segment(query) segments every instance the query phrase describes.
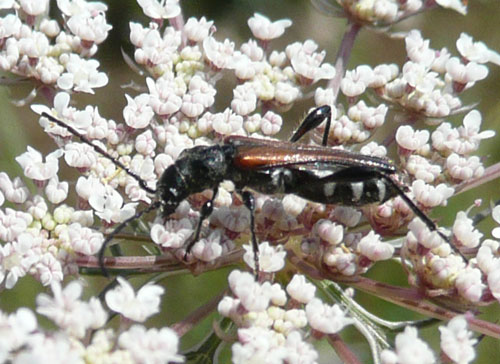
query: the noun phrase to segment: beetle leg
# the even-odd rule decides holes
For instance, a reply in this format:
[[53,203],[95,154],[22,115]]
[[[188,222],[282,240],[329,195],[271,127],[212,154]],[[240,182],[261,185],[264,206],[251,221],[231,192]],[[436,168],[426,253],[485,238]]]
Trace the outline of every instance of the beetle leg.
[[325,131],[323,136],[322,145],[326,146],[331,123],[331,107],[327,105],[321,106],[309,113],[290,139],[291,142],[295,142],[299,140],[303,135],[319,126],[326,118],[327,123],[325,127]]
[[205,202],[200,211],[200,217],[194,234],[186,249],[185,255],[184,256],[184,260],[187,260],[187,256],[190,252],[195,243],[199,240],[202,224],[205,219],[210,216],[213,211],[214,201],[217,195],[218,191],[218,186],[216,186],[213,191],[213,195],[211,199]]
[[252,243],[253,253],[254,251],[255,274],[258,276],[260,270],[258,254],[259,254],[259,249],[257,240],[255,232],[255,220],[254,216],[255,206],[255,201],[253,195],[248,191],[244,191],[240,193],[242,197],[244,204],[250,212],[250,227]]

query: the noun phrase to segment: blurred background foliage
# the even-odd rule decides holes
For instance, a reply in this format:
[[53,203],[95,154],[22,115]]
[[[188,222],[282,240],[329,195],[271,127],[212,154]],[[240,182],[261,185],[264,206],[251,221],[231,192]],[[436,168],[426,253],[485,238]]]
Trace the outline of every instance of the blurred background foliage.
[[[346,20],[326,16],[318,12],[308,0],[190,0],[181,2],[186,19],[193,16],[214,20],[217,28],[216,38],[220,40],[228,38],[236,42],[236,48],[252,36],[246,20],[257,11],[273,20],[285,18],[293,19],[293,26],[287,30],[284,36],[272,43],[274,49],[283,50],[288,43],[312,39],[328,52],[326,61],[333,63],[346,25]],[[123,61],[121,49],[133,57],[133,49],[128,37],[130,20],[146,24],[147,20],[134,0],[109,0],[108,21],[113,27],[108,40],[100,47],[97,57],[101,63],[100,70],[108,74],[111,83],[106,87],[96,90],[96,95],[73,95],[72,99],[80,109],[88,104],[98,106],[102,116],[122,121],[122,110],[126,102],[122,86],[133,80],[144,86],[142,78],[134,74]],[[415,28],[420,29],[424,38],[431,40],[431,47],[435,49],[446,47],[456,56],[455,41],[463,31],[500,52],[500,2],[496,0],[469,1],[469,14],[464,17],[453,11],[437,9],[406,20],[395,27],[393,31],[407,31]],[[1,121],[0,126],[0,170],[8,173],[11,178],[22,175],[22,171],[13,158],[25,151],[29,144],[45,154],[54,150],[55,145],[42,131],[37,122],[38,118],[28,107],[14,107],[11,101],[25,98],[33,87],[28,83],[0,88]],[[159,327],[181,320],[192,311],[224,290],[229,268],[195,277],[188,274],[171,276],[161,281],[166,289],[162,311],[150,325]],[[349,63],[348,70],[365,63],[374,66],[380,63],[397,63],[400,67],[405,59],[404,40],[388,38],[385,34],[363,29],[356,40]],[[489,65],[490,75],[464,94],[462,99],[465,104],[478,102],[483,118],[482,130],[489,129],[500,131],[500,66]],[[453,198],[447,207],[434,211],[433,217],[438,218],[442,226],[447,226],[453,221],[456,210],[470,207],[476,199],[483,199],[482,209],[492,201],[500,200],[499,179]],[[3,290],[0,295],[0,309],[11,312],[20,306],[34,307],[36,295],[43,290],[39,283],[29,278],[23,278],[12,291]],[[357,300],[370,311],[388,320],[409,320],[423,317],[363,293],[357,293]],[[397,285],[407,285],[406,276],[398,264],[387,262],[377,264],[368,274],[371,278]],[[500,341],[485,337],[478,345],[479,363],[493,363],[500,357]],[[208,334],[215,316],[210,316],[182,339],[182,349],[188,349]],[[363,363],[371,361],[366,341],[352,328],[344,333]],[[486,167],[500,160],[500,149],[495,146],[500,135],[483,143],[479,155],[484,156]],[[297,124],[306,109],[313,105],[310,99],[293,106],[283,117],[293,126]],[[232,95],[232,86],[218,87],[217,108],[221,110],[227,106]],[[439,352],[439,334],[435,324],[421,332],[436,352]],[[500,311],[498,305],[482,309],[482,318],[498,323]],[[97,294],[107,281],[101,278],[91,279],[92,289],[86,290],[86,295]],[[78,176],[76,171],[70,169],[61,162],[62,178],[74,183]],[[478,225],[482,231],[490,231],[494,225],[490,218]],[[322,363],[332,363],[335,357],[333,353],[322,355]],[[458,116],[447,120],[461,125],[463,116]],[[131,282],[139,284],[146,278],[132,278]],[[37,98],[33,103],[46,103],[42,98]],[[329,352],[328,343],[319,343]],[[49,321],[41,319],[44,324],[50,325]]]

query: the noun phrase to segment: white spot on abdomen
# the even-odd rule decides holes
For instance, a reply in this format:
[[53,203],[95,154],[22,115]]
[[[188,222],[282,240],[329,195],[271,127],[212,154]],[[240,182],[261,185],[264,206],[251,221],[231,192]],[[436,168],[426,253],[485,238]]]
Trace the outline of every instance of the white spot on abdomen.
[[360,200],[362,196],[364,188],[364,183],[362,182],[358,182],[354,183],[351,183],[352,197],[352,201],[356,202]]

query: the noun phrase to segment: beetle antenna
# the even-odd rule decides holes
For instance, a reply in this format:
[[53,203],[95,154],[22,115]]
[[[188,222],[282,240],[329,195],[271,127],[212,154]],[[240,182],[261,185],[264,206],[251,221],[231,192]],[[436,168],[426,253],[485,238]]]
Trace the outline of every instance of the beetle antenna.
[[46,118],[60,126],[66,129],[75,136],[79,138],[82,142],[92,147],[95,151],[111,161],[114,164],[126,172],[130,176],[136,180],[143,189],[147,192],[152,194],[156,194],[156,190],[151,188],[147,186],[146,182],[139,176],[133,172],[117,159],[113,157],[107,152],[99,146],[90,141],[90,140],[71,126],[60,120],[45,112],[41,112],[41,116]]

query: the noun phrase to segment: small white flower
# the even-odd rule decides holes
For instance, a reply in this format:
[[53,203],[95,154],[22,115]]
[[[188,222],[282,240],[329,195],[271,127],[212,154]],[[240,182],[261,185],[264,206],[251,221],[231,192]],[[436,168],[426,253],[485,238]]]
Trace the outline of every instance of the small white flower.
[[46,35],[40,32],[33,32],[30,37],[25,37],[20,39],[18,43],[20,55],[25,55],[33,59],[42,58],[48,55],[50,48],[49,44],[49,40]]
[[243,129],[243,117],[239,115],[233,113],[231,109],[227,109],[222,113],[216,113],[212,124],[213,129],[218,133],[224,135],[231,135]]
[[411,154],[408,158],[406,165],[406,169],[409,173],[413,175],[418,179],[430,184],[436,180],[442,173],[442,169],[440,165],[434,164],[430,164],[428,159],[416,154]]
[[425,67],[429,67],[433,63],[435,55],[435,51],[429,47],[430,41],[423,39],[419,30],[411,30],[405,38],[406,48],[407,53],[410,60],[416,63],[424,65]]
[[130,329],[122,333],[118,339],[118,345],[123,349],[130,353],[134,362],[139,363],[160,363],[183,362],[184,358],[178,354],[179,339],[175,331],[167,327],[159,329],[153,328],[147,330],[145,327],[136,324],[130,327]]
[[454,188],[450,187],[443,183],[436,186],[427,185],[423,180],[417,180],[412,183],[412,192],[418,202],[427,207],[445,206],[447,202],[447,199],[451,197],[454,192]]
[[355,321],[351,318],[346,317],[346,313],[337,305],[330,306],[324,303],[319,298],[313,298],[305,307],[306,314],[310,327],[318,331],[327,334],[334,334],[339,332],[346,326],[351,324]]
[[123,196],[109,185],[105,185],[104,190],[93,191],[89,198],[89,203],[95,211],[97,216],[109,223],[113,222],[118,223],[122,222],[130,217],[134,215],[136,207],[139,203],[123,203]]
[[208,262],[212,261],[216,259],[222,255],[223,249],[221,244],[223,236],[221,231],[222,230],[218,229],[211,232],[208,237],[204,237],[200,239],[196,242],[192,248],[192,254],[198,259]]
[[436,0],[436,3],[442,7],[451,9],[463,15],[466,15],[467,11],[467,7],[466,3],[461,0]]
[[20,177],[15,177],[12,182],[5,172],[0,172],[0,189],[3,193],[4,197],[9,201],[18,204],[24,203],[30,195],[29,189],[26,186],[23,181]]
[[389,82],[395,79],[399,72],[399,67],[395,64],[380,64],[373,69],[373,76],[371,82],[367,86],[371,88],[379,88],[385,86]]
[[34,268],[36,272],[34,275],[42,284],[42,285],[46,286],[55,282],[60,282],[64,279],[63,268],[61,262],[54,255],[50,253],[44,253],[35,265]]
[[496,65],[500,65],[500,54],[490,49],[482,42],[474,42],[472,37],[466,33],[462,33],[456,43],[457,50],[458,50],[462,57],[470,61],[476,62],[481,64],[489,62],[495,63]]
[[305,276],[299,274],[295,274],[292,279],[288,284],[286,288],[287,293],[294,299],[299,302],[305,304],[309,303],[313,299],[315,295],[316,287],[312,284],[306,281]]
[[383,125],[385,121],[385,117],[389,108],[386,105],[382,104],[377,107],[368,107],[363,100],[362,100],[355,105],[349,108],[348,113],[349,118],[354,121],[361,121],[366,129],[374,129]]
[[74,223],[68,226],[68,235],[71,245],[76,252],[86,255],[93,255],[98,253],[104,241],[104,238],[102,233],[92,230],[86,227],[82,227],[79,223]]
[[46,181],[56,176],[59,168],[59,163],[58,159],[63,155],[63,151],[59,149],[51,153],[45,158],[46,162],[43,162],[42,154],[28,145],[26,152],[15,158],[22,168],[26,177],[38,181]]
[[246,55],[250,61],[255,62],[259,62],[263,60],[265,54],[263,48],[259,46],[259,44],[254,40],[248,40],[247,42],[242,44],[240,48],[242,55]]
[[500,263],[498,259],[498,257],[495,261],[495,263],[496,263],[493,269],[488,273],[487,278],[487,284],[490,291],[497,301],[500,301]]
[[97,162],[97,155],[93,148],[87,144],[81,143],[68,143],[64,145],[64,158],[66,162],[69,166],[81,169],[90,169],[90,167],[95,166]]
[[[494,207],[491,214],[494,221],[498,224],[500,224],[500,206],[498,205]],[[500,227],[497,227],[493,229],[491,233],[496,239],[500,239]]]
[[10,242],[16,239],[21,233],[25,232],[28,226],[33,222],[33,218],[30,214],[19,211],[14,210],[10,208],[6,208],[4,213],[1,209],[0,212],[0,239],[7,242]]
[[234,295],[240,299],[241,304],[247,311],[254,312],[263,312],[268,308],[272,295],[272,286],[269,282],[265,282],[261,285],[256,281],[252,274],[235,270],[229,274],[228,279],[229,285]]
[[[472,110],[463,118],[463,128],[462,126],[457,129],[461,137],[475,144],[476,150],[482,139],[487,139],[493,137],[496,133],[492,130],[487,130],[479,133],[482,119],[480,112],[477,110]],[[465,154],[464,152],[460,154]]]
[[149,156],[154,157],[155,151],[157,145],[155,140],[153,137],[151,129],[146,131],[136,136],[135,141],[135,148],[137,152],[145,156]]
[[500,267],[500,259],[496,255],[497,250],[500,246],[500,244],[497,240],[485,239],[479,249],[476,257],[478,269],[479,267],[483,273],[487,275],[497,269],[497,267]]
[[360,253],[369,259],[374,262],[389,259],[393,256],[394,252],[394,248],[391,244],[382,242],[379,235],[374,233],[374,231],[372,230],[358,242],[358,249]]
[[325,56],[325,53],[316,53],[315,55],[309,56],[303,54],[299,54],[291,60],[294,71],[301,76],[302,76],[306,83],[315,82],[324,79],[332,79],[335,75],[336,72],[334,67],[330,64],[326,63],[321,64]]
[[205,108],[202,103],[199,95],[185,94],[182,99],[182,103],[181,110],[186,116],[191,118],[195,118],[199,116],[204,112]]
[[114,288],[108,291],[105,296],[106,303],[110,309],[133,321],[139,322],[143,322],[151,316],[159,312],[160,297],[164,292],[164,288],[155,284],[149,283],[140,288],[136,295],[131,284],[122,277],[118,276],[117,280],[119,284]]
[[212,221],[217,221],[221,225],[232,232],[240,233],[245,231],[249,227],[250,223],[250,213],[245,206],[241,206],[234,208],[223,206],[215,211],[211,216]]
[[68,16],[77,15],[83,13],[96,13],[103,12],[107,11],[107,5],[103,3],[98,1],[94,1],[90,2],[79,0],[57,0],[57,6],[61,12]]
[[415,151],[423,147],[428,142],[430,134],[428,130],[420,130],[414,131],[412,127],[408,125],[403,125],[398,128],[395,138],[399,146],[409,151]]
[[181,248],[184,244],[193,233],[194,229],[189,219],[185,218],[180,220],[170,220],[166,222],[165,226],[162,224],[157,224],[153,225],[150,232],[151,238],[154,242],[162,247],[169,248]]
[[69,185],[68,182],[60,182],[57,175],[51,178],[45,188],[45,193],[48,200],[52,203],[57,205],[66,199],[68,195],[68,189]]
[[42,315],[46,316],[62,329],[72,336],[82,339],[93,320],[93,312],[86,303],[80,300],[83,286],[80,282],[75,280],[71,282],[62,290],[60,282],[55,281],[51,283],[51,288],[53,297],[43,293],[39,294],[36,299],[37,305],[37,312]]
[[23,11],[30,15],[35,16],[36,16],[40,15],[44,13],[48,10],[49,0],[20,0],[20,5]]
[[[112,26],[107,24],[105,16],[103,13],[97,13],[97,15],[92,15],[89,13],[81,13],[70,17],[66,24],[71,32],[82,40],[94,44],[99,44],[105,41]],[[90,48],[90,44],[84,44],[84,48]]]
[[41,22],[40,27],[40,31],[44,33],[46,35],[51,38],[55,38],[60,32],[61,30],[56,20],[44,19]]
[[329,243],[330,245],[335,246],[339,244],[343,241],[344,235],[344,228],[340,225],[333,222],[325,219],[321,219],[315,224],[313,232],[314,230],[321,239]]
[[13,288],[19,278],[23,277],[38,260],[39,258],[37,254],[32,251],[32,249],[34,238],[31,234],[23,233],[18,236],[17,237],[16,241],[10,242],[0,247],[0,283],[3,283],[7,289]]
[[307,204],[307,200],[304,199],[292,194],[287,194],[289,195],[285,195],[281,202],[283,207],[283,209],[286,213],[287,214],[296,217],[303,211]]
[[200,42],[209,36],[211,29],[213,29],[213,21],[207,21],[205,17],[201,17],[199,20],[191,16],[187,21],[184,27],[184,32],[189,40],[193,42]]
[[63,90],[72,90],[94,94],[93,88],[97,88],[105,86],[108,82],[108,77],[103,72],[98,72],[99,62],[94,59],[85,60],[76,54],[72,53],[68,56],[64,55],[61,56],[61,63],[65,65],[66,72],[59,77],[56,84]]
[[351,276],[355,274],[358,268],[357,263],[358,256],[355,254],[350,252],[346,252],[342,247],[336,246],[330,246],[325,253],[323,257],[323,260],[326,265],[336,270],[340,273],[347,276]]
[[451,57],[446,64],[446,68],[447,74],[452,80],[458,83],[466,85],[474,82],[479,81],[487,77],[488,73],[488,69],[486,66],[479,64],[475,62],[471,62],[464,64],[456,57]]
[[173,18],[179,15],[181,11],[180,7],[177,0],[138,0],[137,2],[142,9],[145,15],[151,18],[156,19],[168,19]]
[[365,145],[360,149],[360,153],[366,155],[374,156],[378,157],[382,157],[382,158],[387,156],[387,151],[385,147],[376,143],[377,142],[369,142],[369,143]]
[[484,173],[484,168],[479,157],[477,156],[465,157],[461,157],[457,154],[453,152],[446,160],[446,169],[452,178],[458,181],[464,181],[468,180],[472,178],[476,178],[481,177]]
[[344,94],[349,97],[353,97],[361,95],[365,91],[367,86],[372,82],[373,78],[373,71],[370,66],[364,65],[360,65],[355,69],[350,71],[346,71],[345,75],[341,82],[341,89]]
[[277,333],[273,330],[257,326],[253,326],[249,328],[238,328],[238,342],[232,345],[232,361],[236,364],[241,364],[253,362],[256,363],[284,363],[287,356],[287,350],[282,344],[281,335]]
[[455,285],[457,289],[459,294],[470,302],[476,303],[480,302],[481,298],[486,286],[482,281],[484,277],[479,269],[475,268],[460,269],[456,278]]
[[215,69],[232,69],[234,65],[233,57],[234,51],[234,43],[227,39],[222,43],[218,42],[216,39],[211,36],[209,36],[203,40],[203,47],[205,55]]
[[[270,246],[268,242],[263,242],[259,244],[258,259],[261,271],[266,272],[276,272],[282,269],[285,265],[285,260],[286,252],[281,245],[277,247]],[[245,253],[243,258],[245,262],[250,268],[255,269],[255,264],[254,253],[253,248],[251,244],[244,244],[243,247],[245,249]]]
[[0,17],[0,38],[5,39],[15,35],[20,31],[22,23],[18,15],[12,14],[8,14],[4,17]]
[[89,200],[91,196],[95,194],[99,195],[103,195],[105,192],[105,186],[101,183],[99,179],[93,176],[85,177],[82,176],[78,178],[76,185],[76,191],[79,197],[87,201]]
[[[283,105],[291,104],[299,98],[300,94],[300,89],[294,85],[287,82],[281,82],[281,81],[276,84],[275,88],[274,97],[276,101]],[[270,112],[272,111],[267,111]]]
[[236,114],[244,116],[249,114],[255,111],[257,104],[257,96],[253,88],[250,84],[246,83],[246,84],[236,86],[233,90],[233,99],[231,102],[231,108]]
[[423,64],[412,62],[414,61],[407,61],[404,65],[402,71],[402,80],[406,82],[410,89],[414,89],[420,93],[415,94],[415,98],[409,100],[415,103],[414,107],[418,108],[421,101],[419,97],[422,94],[427,96],[442,82],[439,78],[439,75],[435,72],[431,72],[429,68]]
[[458,364],[467,364],[473,361],[476,357],[474,348],[477,342],[477,339],[473,338],[473,333],[467,330],[467,322],[464,316],[456,316],[448,322],[447,326],[440,326],[439,330],[441,334],[441,348],[446,355],[454,362]]
[[[5,350],[11,352],[11,353],[20,350],[23,345],[27,345],[38,326],[36,317],[30,309],[21,306],[17,311],[12,313],[7,316],[2,312],[0,312],[0,320],[3,332],[5,333],[2,338],[2,351]],[[7,361],[5,357],[1,359]],[[4,355],[0,352],[0,356]]]
[[277,134],[280,130],[283,122],[281,116],[271,111],[267,111],[266,113],[261,120],[261,130],[264,135],[273,135]]
[[483,235],[474,227],[472,219],[470,219],[464,211],[458,211],[452,230],[455,237],[461,244],[469,248],[474,248],[478,246]]
[[442,238],[435,232],[431,232],[428,228],[423,221],[418,218],[414,218],[408,225],[407,243],[411,245],[418,243],[429,249],[433,249],[441,245],[443,242]]
[[177,93],[175,89],[175,83],[165,77],[159,77],[156,81],[151,78],[147,78],[146,81],[149,92],[149,104],[155,113],[161,116],[171,115],[177,112],[182,107],[182,98]]
[[284,19],[272,22],[266,17],[258,13],[254,13],[253,17],[249,18],[248,25],[254,36],[259,39],[264,41],[268,41],[280,37],[284,33],[286,28],[292,25],[292,21],[288,19]]
[[123,110],[123,116],[125,121],[127,125],[135,129],[139,129],[146,128],[150,123],[154,116],[153,109],[149,106],[150,96],[147,94],[141,94],[137,96],[133,99],[127,94],[125,96],[127,100],[127,106]]
[[287,336],[285,346],[287,350],[287,356],[285,362],[289,364],[306,364],[304,363],[316,364],[319,357],[318,353],[312,345],[304,340],[301,335],[299,331],[293,331]]
[[244,54],[238,54],[234,59],[234,72],[238,80],[248,80],[250,81],[256,78],[256,75],[258,71],[258,65],[261,63],[252,62],[250,58]]
[[422,364],[435,364],[435,359],[434,354],[427,344],[422,340],[418,338],[417,329],[413,327],[407,326],[404,331],[396,336],[394,351],[386,349],[381,352],[381,360],[383,364],[394,364],[398,363],[403,364],[417,363]]

